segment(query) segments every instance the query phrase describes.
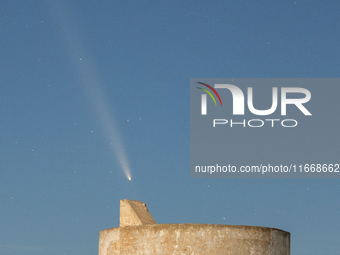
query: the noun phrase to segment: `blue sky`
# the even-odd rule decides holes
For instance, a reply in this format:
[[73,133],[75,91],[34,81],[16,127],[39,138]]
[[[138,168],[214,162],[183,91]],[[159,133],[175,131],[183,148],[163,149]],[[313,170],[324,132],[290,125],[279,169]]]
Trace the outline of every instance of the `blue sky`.
[[[339,194],[339,179],[190,179],[189,164],[190,149],[189,118],[189,81],[195,77],[339,77],[339,1],[142,1],[32,1],[19,1],[0,2],[0,30],[1,34],[0,61],[0,114],[1,118],[0,169],[0,254],[97,254],[98,232],[103,229],[119,226],[119,199],[133,199],[145,202],[157,223],[205,223],[262,226],[279,228],[291,232],[291,255],[337,254],[340,249]],[[334,133],[314,134],[331,140],[340,122],[333,122]],[[132,179],[128,180],[123,165],[121,157],[126,159]]]

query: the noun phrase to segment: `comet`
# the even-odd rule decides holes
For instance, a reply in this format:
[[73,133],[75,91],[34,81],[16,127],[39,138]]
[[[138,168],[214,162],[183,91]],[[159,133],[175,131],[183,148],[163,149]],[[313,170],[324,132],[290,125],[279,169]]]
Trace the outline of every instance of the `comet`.
[[[49,2],[50,14],[54,21],[55,25],[59,31],[61,39],[64,44],[65,48],[68,52],[69,57],[79,79],[83,90],[87,96],[94,112],[101,124],[104,134],[111,145],[111,150],[113,155],[120,164],[122,170],[128,180],[131,180],[130,167],[120,133],[118,129],[118,125],[115,120],[110,101],[107,97],[102,85],[103,85],[96,69],[96,65],[90,58],[90,53],[86,48],[84,44],[85,39],[80,35],[79,31],[81,31],[77,26],[77,22],[74,18],[75,16],[60,1],[52,2]],[[109,84],[114,86],[116,84]]]

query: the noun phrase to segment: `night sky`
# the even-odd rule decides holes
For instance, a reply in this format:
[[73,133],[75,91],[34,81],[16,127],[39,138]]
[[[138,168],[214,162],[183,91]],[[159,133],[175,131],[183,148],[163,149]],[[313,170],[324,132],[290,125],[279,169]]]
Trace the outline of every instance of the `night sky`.
[[[307,0],[285,1],[114,1],[62,0],[28,1],[0,1],[0,142],[0,255],[24,255],[97,254],[99,231],[119,226],[119,199],[131,199],[143,201],[157,223],[205,223],[275,227],[291,233],[291,255],[339,254],[340,246],[339,198],[340,194],[339,179],[191,179],[189,167],[190,155],[190,78],[238,77],[243,78],[339,78],[340,40],[340,2]],[[329,118],[329,132],[314,131],[315,138],[329,140],[337,138],[339,128],[338,109],[332,108],[333,118]],[[311,153],[324,153],[324,144],[310,148]],[[335,154],[340,147],[331,142],[327,149]]]

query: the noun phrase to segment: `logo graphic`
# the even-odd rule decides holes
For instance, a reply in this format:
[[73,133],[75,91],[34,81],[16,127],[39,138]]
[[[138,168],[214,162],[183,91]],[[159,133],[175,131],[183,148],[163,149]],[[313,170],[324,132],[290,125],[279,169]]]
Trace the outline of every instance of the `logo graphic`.
[[[281,115],[286,115],[286,108],[288,104],[294,105],[305,115],[313,115],[302,105],[307,102],[311,99],[311,95],[310,91],[304,88],[294,87],[281,87]],[[241,89],[235,85],[227,84],[215,84],[215,88],[220,89],[227,89],[231,92],[233,100],[233,115],[244,115],[245,113],[244,106],[245,98],[243,93]],[[270,115],[276,111],[278,104],[278,88],[273,86],[272,90],[272,105],[270,109],[264,110],[259,110],[254,108],[253,101],[253,88],[248,86],[247,91],[247,102],[248,108],[250,112],[256,115]],[[207,103],[206,94],[201,94],[201,115],[207,115]],[[207,84],[200,82],[196,82],[207,87],[213,91],[219,100],[222,107],[222,102],[219,95],[214,88]],[[305,96],[302,98],[287,98],[288,93],[302,94]],[[209,94],[213,100],[216,106],[217,105],[216,101],[214,97],[208,90],[198,87],[197,88],[202,90]]]
[[[204,94],[201,94],[201,116],[207,116],[207,94],[211,97],[216,107],[218,101],[214,99],[216,95],[222,107],[222,100],[216,90],[222,91],[222,96],[229,96],[231,93],[232,101],[232,109],[229,109],[226,105],[221,109],[216,109],[212,111],[211,116],[215,116],[212,123],[214,127],[227,124],[231,127],[236,126],[262,127],[268,122],[273,128],[276,122],[280,122],[282,127],[295,127],[299,123],[294,119],[285,119],[271,118],[270,115],[279,112],[283,116],[287,116],[287,105],[291,110],[293,106],[298,109],[303,115],[308,116],[312,115],[304,105],[309,102],[311,98],[311,94],[309,90],[301,87],[271,87],[271,96],[268,97],[268,93],[263,96],[263,92],[257,92],[261,99],[266,98],[271,99],[271,104],[270,108],[260,109],[254,107],[253,98],[253,87],[247,87],[244,92],[239,86],[229,84],[217,83],[213,85],[214,87],[202,82],[195,82],[206,87],[207,88],[195,87],[205,92]],[[247,109],[252,114],[258,116],[266,116],[265,119],[243,119],[237,118],[243,116],[250,116],[245,110]],[[232,110],[232,115],[235,119],[225,119],[225,114],[227,114]],[[257,91],[260,87],[254,85],[262,85],[255,82],[253,85]],[[227,94],[224,92],[228,91]]]
[[[202,104],[201,105],[201,113],[202,115],[206,115],[207,113],[207,99],[206,94],[202,94],[201,97]],[[213,91],[218,98],[220,102],[220,103],[222,107],[222,102],[220,97],[216,90],[214,88],[207,84],[200,82],[196,82],[207,87],[212,91]],[[213,100],[215,104],[216,107],[217,105],[216,101],[213,95],[206,89],[199,87],[196,88],[204,91],[208,94],[210,95],[210,96]]]
[[[340,143],[340,137],[332,133],[339,120],[334,114],[340,107],[340,100],[337,99],[340,92],[340,78],[222,78],[210,78],[199,77],[190,79],[188,89],[190,93],[190,178],[340,178],[340,171],[339,162],[329,161],[334,153],[334,148],[338,148]],[[319,139],[315,131],[320,131],[321,136],[329,133],[332,139]],[[317,153],[316,147],[329,152]],[[311,147],[313,152],[308,153]]]

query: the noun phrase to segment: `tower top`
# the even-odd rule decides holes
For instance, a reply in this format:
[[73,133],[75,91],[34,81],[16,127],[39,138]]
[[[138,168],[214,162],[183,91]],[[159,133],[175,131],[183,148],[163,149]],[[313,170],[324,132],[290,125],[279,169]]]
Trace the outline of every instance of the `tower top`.
[[148,225],[157,224],[151,215],[145,203],[141,202],[142,201],[131,200],[123,199],[125,200],[120,200],[120,227],[131,226]]

